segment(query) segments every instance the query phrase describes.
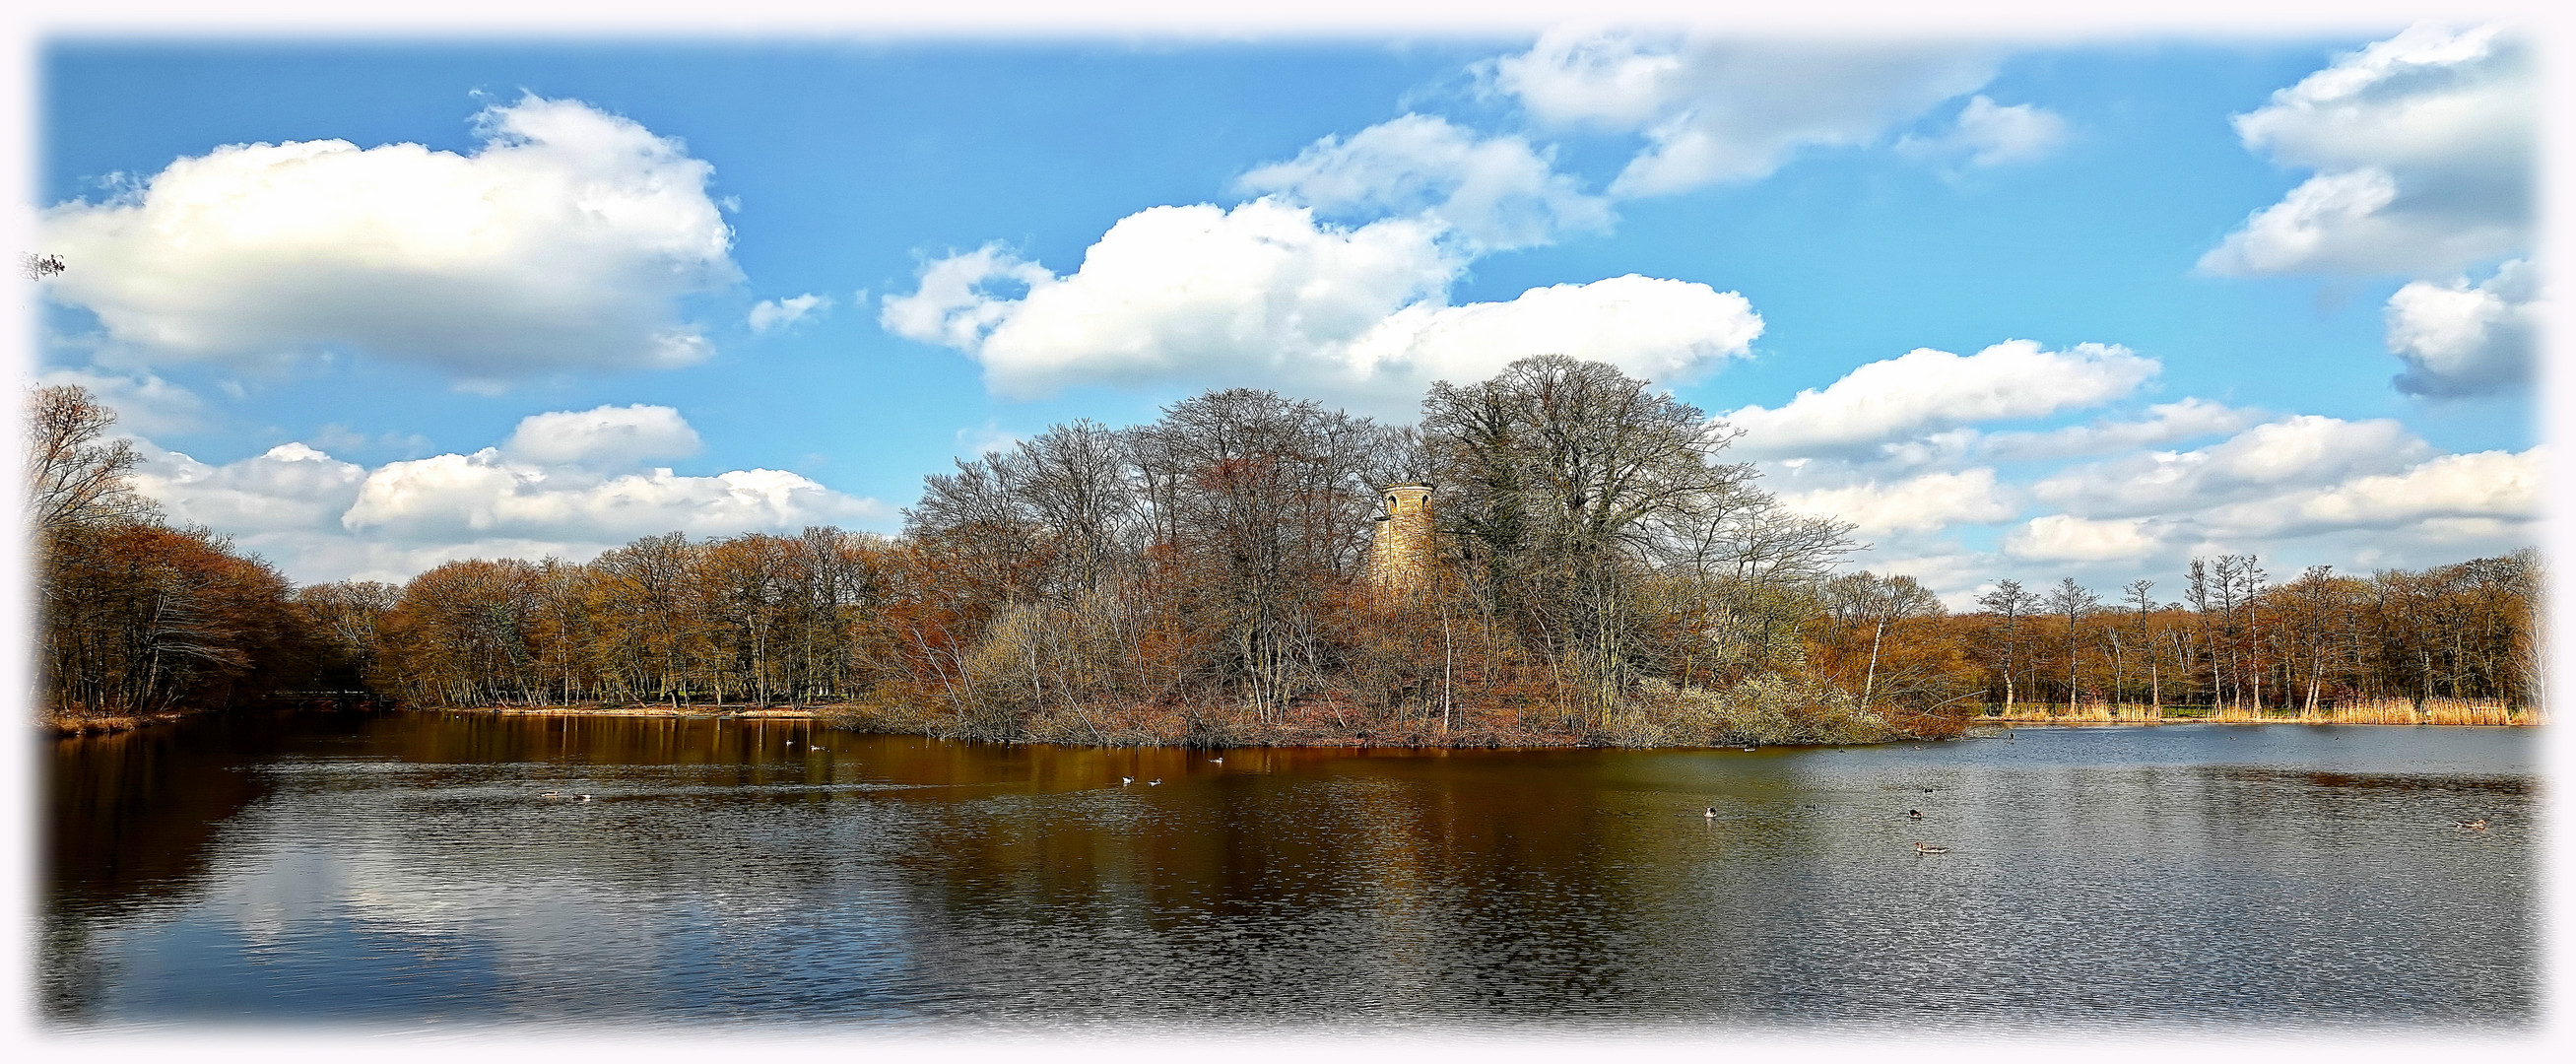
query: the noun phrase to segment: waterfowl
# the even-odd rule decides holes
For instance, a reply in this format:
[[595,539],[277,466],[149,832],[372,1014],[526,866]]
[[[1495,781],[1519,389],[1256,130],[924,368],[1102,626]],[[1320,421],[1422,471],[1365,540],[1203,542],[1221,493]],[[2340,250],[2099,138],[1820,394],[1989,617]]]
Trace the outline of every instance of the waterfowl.
[[1947,853],[1949,848],[1928,846],[1920,842],[1913,843],[1915,852],[1925,855]]
[[1159,786],[1163,781],[1158,778],[1148,781],[1148,786]]
[[555,799],[561,797],[560,793],[555,791],[547,791],[536,796],[541,799]]
[[1924,816],[1920,810],[1913,809],[1909,809],[1906,814],[1913,819],[1920,819]]
[[1212,764],[1223,764],[1224,760],[1222,757],[1217,757],[1210,759]]
[[576,796],[577,800],[586,802],[593,800],[593,796],[589,794],[585,793]]
[[1132,784],[1134,781],[1134,777],[1121,775],[1120,780],[1122,786]]
[[1704,814],[1704,818],[1709,819],[1717,819],[1718,813],[1713,806],[1706,808]]
[[2474,830],[2486,830],[2489,822],[2483,818],[2477,819],[2457,822],[2457,827],[2461,829]]

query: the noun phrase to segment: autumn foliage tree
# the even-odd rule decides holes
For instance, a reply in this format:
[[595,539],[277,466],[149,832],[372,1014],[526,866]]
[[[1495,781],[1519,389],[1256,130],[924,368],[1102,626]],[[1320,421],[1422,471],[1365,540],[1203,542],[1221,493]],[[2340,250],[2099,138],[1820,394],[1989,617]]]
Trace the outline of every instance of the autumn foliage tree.
[[2366,576],[2341,575],[2326,566],[2310,566],[2288,583],[2273,583],[2254,555],[2193,558],[2183,573],[2184,602],[2157,602],[2148,579],[2127,584],[2119,607],[2103,607],[2069,578],[2042,599],[2005,580],[1980,601],[1985,611],[1959,619],[1971,644],[1981,646],[1990,699],[2009,711],[2014,693],[2067,710],[2080,704],[2196,707],[2244,713],[2310,711],[2403,701],[2420,713],[2430,699],[2492,702],[2515,710],[2540,705],[2545,689],[2539,625],[2540,559],[2529,550],[2416,571],[2385,570]]
[[305,681],[317,666],[320,650],[289,600],[290,586],[270,566],[203,528],[168,528],[130,483],[139,456],[127,441],[105,438],[115,415],[82,388],[62,386],[38,389],[28,396],[24,511],[38,577],[36,658],[39,714],[58,726],[72,727],[238,703],[266,690]]

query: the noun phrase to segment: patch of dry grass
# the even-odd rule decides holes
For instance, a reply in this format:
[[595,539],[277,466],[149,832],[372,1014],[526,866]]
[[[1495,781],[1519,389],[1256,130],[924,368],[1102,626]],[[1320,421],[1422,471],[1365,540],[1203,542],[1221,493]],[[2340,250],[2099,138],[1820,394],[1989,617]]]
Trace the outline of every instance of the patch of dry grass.
[[2113,724],[2201,723],[2283,723],[2469,726],[2530,726],[2545,723],[2546,713],[2534,707],[2509,707],[2503,700],[2428,699],[2419,714],[2410,700],[2393,699],[2307,710],[2258,710],[2242,707],[2164,707],[2161,712],[2147,705],[2086,702],[2073,706],[2018,704],[2010,714],[1983,716],[1977,720],[2013,723],[2090,723]]

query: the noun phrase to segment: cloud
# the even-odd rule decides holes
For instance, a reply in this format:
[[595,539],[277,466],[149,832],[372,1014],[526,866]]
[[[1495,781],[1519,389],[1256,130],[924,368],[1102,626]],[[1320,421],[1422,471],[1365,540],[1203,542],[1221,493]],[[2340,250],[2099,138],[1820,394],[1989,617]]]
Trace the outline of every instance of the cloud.
[[76,386],[86,389],[118,414],[116,429],[123,433],[144,434],[184,431],[195,428],[205,405],[198,395],[148,372],[125,374],[100,372],[94,368],[51,368],[39,374],[36,383],[42,386]]
[[703,444],[694,429],[671,407],[639,404],[625,407],[603,406],[588,411],[543,413],[524,418],[501,449],[513,458],[539,464],[623,465],[651,458],[675,458],[696,454]]
[[2034,518],[2006,534],[1999,545],[2007,555],[2024,560],[2090,563],[2150,557],[2162,553],[2168,544],[2147,519],[2090,520],[2059,514]]
[[136,476],[138,490],[160,502],[173,521],[204,523],[277,563],[296,580],[311,581],[351,578],[402,580],[440,562],[465,557],[562,557],[579,562],[637,537],[678,530],[699,537],[758,531],[788,533],[812,524],[881,525],[893,517],[891,506],[842,494],[794,473],[762,468],[686,477],[665,468],[617,470],[608,465],[666,452],[697,435],[668,408],[642,406],[544,414],[525,419],[507,443],[468,454],[452,453],[366,468],[300,443],[283,444],[258,456],[216,466],[138,440],[146,459]]
[[883,507],[836,493],[795,473],[763,469],[724,472],[711,477],[685,477],[663,468],[621,475],[595,475],[576,467],[545,467],[512,460],[488,448],[472,455],[452,454],[389,464],[370,472],[340,523],[348,530],[415,542],[489,537],[609,543],[675,530],[716,536],[754,530],[791,531],[804,525],[883,519]]
[[2537,270],[2527,259],[2506,261],[2488,280],[2472,285],[2465,276],[2446,282],[2414,281],[2393,294],[2384,309],[2388,348],[2410,367],[2393,381],[2401,391],[2416,395],[2455,396],[2491,393],[2527,383],[2533,374],[2540,314]]
[[1551,244],[1560,232],[1607,230],[1615,219],[1607,200],[1581,191],[1573,178],[1553,171],[1552,157],[1517,135],[1483,138],[1437,117],[1409,114],[1344,138],[1327,136],[1291,160],[1252,169],[1236,181],[1242,191],[1312,208],[1322,217],[1345,220],[1361,217],[1425,214],[1488,251]]
[[487,384],[566,370],[672,367],[701,361],[711,352],[698,327],[679,321],[678,298],[736,282],[728,228],[705,190],[713,169],[672,140],[576,101],[526,97],[475,116],[483,144],[468,155],[397,143],[366,149],[338,140],[230,145],[176,160],[136,188],[102,203],[71,201],[43,213],[42,242],[71,265],[47,286],[53,300],[95,312],[111,341],[141,360],[261,361],[338,348],[441,369],[463,380]]
[[[2546,445],[2517,454],[2500,451],[2435,456],[2394,464],[2389,472],[2355,472],[2310,461],[2283,462],[2269,478],[2239,479],[2215,491],[2176,494],[2153,511],[2122,517],[2088,517],[2062,513],[2036,517],[2007,533],[1999,545],[2014,560],[2122,564],[2132,572],[2147,564],[2177,564],[2184,555],[2243,551],[2334,558],[2339,564],[2421,566],[2528,545],[2543,511]],[[2321,431],[2311,424],[2297,431]]]
[[2281,165],[2317,171],[2278,203],[2259,210],[2199,261],[2201,270],[2222,274],[2324,272],[2429,274],[2452,271],[2527,247],[2531,236],[2538,97],[2529,49],[2497,25],[2458,32],[2426,23],[2342,57],[2295,85],[2275,92],[2266,106],[2233,118],[2243,145]]
[[1446,294],[1466,264],[1431,218],[1390,218],[1349,229],[1317,221],[1311,210],[1266,197],[1228,210],[1209,205],[1154,207],[1122,219],[1089,249],[1079,270],[1063,277],[993,246],[927,263],[914,294],[886,297],[880,323],[899,335],[964,351],[979,362],[993,391],[1019,398],[1042,396],[1071,384],[1164,381],[1265,386],[1392,408],[1406,407],[1430,379],[1480,379],[1525,355],[1555,352],[1611,362],[1633,373],[1665,380],[1683,379],[1748,352],[1763,323],[1742,296],[1700,284],[1632,275],[1528,290],[1514,300],[1450,306]]
[[2031,104],[1999,106],[1985,95],[1974,96],[1957,115],[1950,130],[1933,137],[1904,136],[1894,145],[1899,153],[1925,159],[1964,156],[1968,166],[1991,167],[2032,161],[2047,155],[2065,141],[2067,128],[2063,117]]
[[2003,432],[1988,434],[1979,441],[1980,454],[1996,459],[2049,459],[2108,453],[2241,430],[2256,421],[2256,412],[2188,396],[2176,402],[2149,406],[2143,419],[2105,420],[2040,432]]
[[809,293],[781,300],[764,300],[754,305],[747,315],[747,324],[754,332],[766,332],[779,328],[796,324],[831,305],[830,297]]
[[2034,341],[2011,339],[1969,357],[1922,347],[1895,359],[1864,364],[1822,390],[1806,389],[1777,410],[1749,405],[1722,416],[1747,432],[1737,446],[1742,453],[1759,457],[1857,454],[1925,430],[1983,421],[2040,417],[2062,410],[2097,405],[2127,395],[2159,372],[2159,364],[2119,346],[2085,343],[2060,352],[2045,351]]
[[2383,529],[2447,519],[2495,519],[2518,522],[2535,520],[2542,515],[2548,448],[2541,444],[2518,454],[2498,451],[2438,456],[2394,473],[2361,476],[2268,499],[2216,508],[2207,517],[2208,524],[2226,534],[2242,536],[2306,535],[2342,529]]
[[1778,501],[1792,511],[1850,521],[1861,535],[1913,532],[1937,532],[1957,523],[1993,523],[2011,519],[2020,509],[2008,489],[1999,488],[1993,468],[1976,468],[1954,473],[1931,473],[1890,483],[1871,481],[1835,488],[1781,494]]
[[2315,415],[2297,415],[2254,427],[2207,448],[2184,452],[2152,452],[2066,470],[2032,485],[2034,497],[2086,517],[2122,517],[2178,514],[2330,484],[2347,478],[2401,471],[2432,456],[2432,449],[2394,420],[2347,421]]
[[159,501],[173,522],[203,524],[249,542],[261,540],[264,534],[310,530],[333,523],[354,499],[367,471],[301,443],[280,444],[257,456],[218,466],[204,464],[183,453],[164,450],[143,440],[136,445],[145,458],[134,477],[138,492]]
[[980,348],[988,334],[1019,305],[1020,296],[1057,280],[1050,270],[1018,258],[997,242],[967,253],[950,255],[923,265],[914,294],[906,296],[889,295],[882,299],[881,326],[908,339],[970,351]]
[[1944,45],[1756,42],[1706,36],[1674,37],[1562,27],[1544,32],[1528,53],[1498,58],[1487,69],[1491,83],[1544,123],[1641,133],[1648,143],[1608,189],[1617,198],[1671,194],[1719,183],[1752,181],[1771,174],[1802,146],[1863,146],[1950,98],[1978,89],[1992,79],[1996,61],[1984,51]]

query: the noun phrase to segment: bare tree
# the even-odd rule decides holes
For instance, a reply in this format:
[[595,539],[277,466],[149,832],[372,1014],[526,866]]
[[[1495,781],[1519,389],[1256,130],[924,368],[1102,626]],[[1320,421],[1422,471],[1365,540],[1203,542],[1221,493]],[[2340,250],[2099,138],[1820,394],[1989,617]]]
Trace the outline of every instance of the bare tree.
[[2001,670],[2005,683],[2004,711],[2009,715],[2015,702],[2014,672],[2022,634],[2021,623],[2038,604],[2037,597],[2029,594],[2017,580],[1998,580],[1995,589],[1977,598],[1977,604],[1998,618],[2000,631],[1996,641],[2001,659]]
[[1841,624],[1853,628],[1867,626],[1870,630],[1870,647],[1860,696],[1862,704],[1867,706],[1878,688],[1880,659],[1888,628],[1905,621],[1942,615],[1943,610],[1937,597],[1910,576],[1881,577],[1864,571],[1826,581],[1822,593],[1826,608]]
[[76,527],[93,528],[152,517],[156,508],[132,489],[131,476],[141,457],[125,439],[100,440],[117,415],[78,385],[38,388],[27,400],[26,515],[39,535]]
[[2078,673],[2078,639],[2079,625],[2099,609],[2099,598],[2076,583],[2072,577],[2066,577],[2046,596],[2045,607],[2064,623],[2068,678],[2068,707],[2071,715],[2076,706],[2079,692]]
[[1473,385],[1435,384],[1424,400],[1421,435],[1431,478],[1444,487],[1443,523],[1481,601],[1566,667],[1581,701],[1605,725],[1652,640],[1639,621],[1651,611],[1642,598],[1656,569],[1697,582],[1699,598],[1713,602],[1734,595],[1744,601],[1710,612],[1726,638],[1741,637],[1741,625],[1770,611],[1745,608],[1763,595],[1728,586],[1812,579],[1850,549],[1845,525],[1785,514],[1752,485],[1752,468],[1720,459],[1739,431],[1607,364],[1549,355],[1518,360],[1492,379]]

